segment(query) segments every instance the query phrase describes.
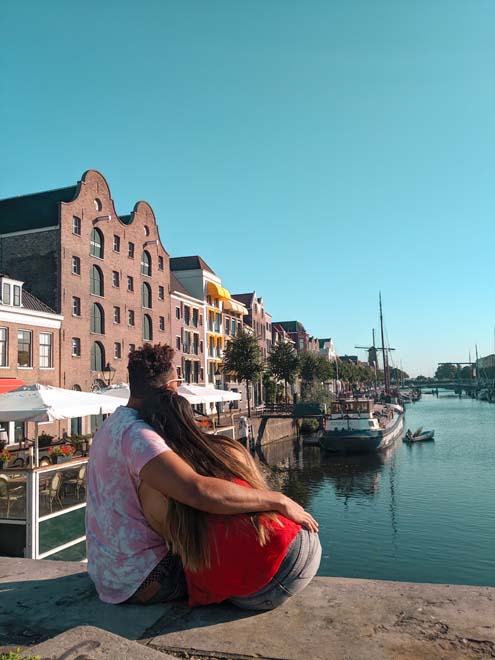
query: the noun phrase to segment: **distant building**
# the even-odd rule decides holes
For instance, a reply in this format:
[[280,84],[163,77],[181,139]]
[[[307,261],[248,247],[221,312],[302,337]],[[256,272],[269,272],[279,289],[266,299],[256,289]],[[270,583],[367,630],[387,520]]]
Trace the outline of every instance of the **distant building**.
[[325,338],[323,339],[319,339],[319,354],[324,357],[330,361],[334,362],[337,358],[335,349],[332,338]]
[[297,351],[306,351],[310,350],[310,346],[313,347],[313,337],[310,343],[310,337],[302,323],[298,321],[277,321],[273,323],[282,328],[294,342],[294,345]]
[[272,316],[266,311],[263,298],[257,296],[255,291],[249,293],[231,295],[235,300],[243,304],[247,310],[247,314],[244,318],[244,324],[251,327],[256,338],[264,360],[266,360],[272,348]]
[[352,363],[357,365],[359,361],[358,356],[354,355],[343,355],[339,356],[339,361],[346,363]]

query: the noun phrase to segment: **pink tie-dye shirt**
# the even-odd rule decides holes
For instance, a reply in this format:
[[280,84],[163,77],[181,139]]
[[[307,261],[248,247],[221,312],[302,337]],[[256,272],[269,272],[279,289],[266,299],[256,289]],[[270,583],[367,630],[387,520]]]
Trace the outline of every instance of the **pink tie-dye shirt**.
[[137,589],[148,575],[167,553],[167,547],[162,537],[152,530],[145,519],[138,497],[139,473],[148,462],[170,448],[153,429],[140,419],[137,410],[121,406],[104,422],[94,437],[90,452],[87,477],[87,499],[86,522],[88,572],[95,585],[101,600],[110,603],[121,603],[128,599]]

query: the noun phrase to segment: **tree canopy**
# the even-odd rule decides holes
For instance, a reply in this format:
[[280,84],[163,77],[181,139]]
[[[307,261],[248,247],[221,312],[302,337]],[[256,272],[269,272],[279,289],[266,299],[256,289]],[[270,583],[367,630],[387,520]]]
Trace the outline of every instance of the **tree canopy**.
[[253,335],[249,334],[242,330],[238,335],[230,340],[225,348],[223,360],[223,368],[224,372],[235,377],[237,381],[246,381],[247,389],[248,414],[250,417],[250,406],[249,383],[258,380],[263,370],[263,364],[261,352],[256,339]]
[[285,387],[285,398],[287,403],[288,398],[287,387],[289,383],[294,383],[298,373],[299,367],[299,358],[292,344],[288,343],[280,343],[273,347],[268,357],[268,369],[272,376],[278,380],[283,380]]

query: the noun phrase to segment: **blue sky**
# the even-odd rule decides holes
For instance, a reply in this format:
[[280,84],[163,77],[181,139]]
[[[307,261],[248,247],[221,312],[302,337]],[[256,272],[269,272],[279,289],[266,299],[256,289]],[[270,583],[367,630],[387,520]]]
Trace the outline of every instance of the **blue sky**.
[[258,291],[275,320],[299,319],[312,335],[334,337],[338,353],[355,353],[354,345],[367,343],[378,324],[378,290],[382,291],[387,331],[396,359],[409,373],[433,373],[437,361],[466,360],[477,342],[481,355],[494,351],[495,147],[495,4],[490,0],[417,0],[408,3],[395,0],[270,0],[125,1],[3,1],[1,32],[2,72],[0,196],[5,197],[74,184],[86,169],[99,169],[108,180],[119,213],[127,214],[138,199],[146,199],[155,209],[163,243],[172,256],[201,254],[232,292]]

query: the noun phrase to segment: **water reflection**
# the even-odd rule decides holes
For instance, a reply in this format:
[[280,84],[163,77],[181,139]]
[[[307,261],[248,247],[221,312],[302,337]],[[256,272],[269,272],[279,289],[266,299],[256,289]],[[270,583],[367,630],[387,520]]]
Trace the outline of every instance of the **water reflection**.
[[[295,438],[288,441],[273,443],[256,449],[256,456],[261,463],[270,468],[271,480],[274,487],[281,490],[304,506],[308,506],[310,501],[326,483],[331,483],[337,499],[341,499],[346,502],[350,499],[374,498],[380,490],[384,466],[390,463],[390,493],[394,492],[394,476],[393,463],[397,444],[380,453],[347,455],[331,454],[324,452],[317,446],[303,447],[301,439]],[[396,510],[393,496],[392,497],[392,509]]]

